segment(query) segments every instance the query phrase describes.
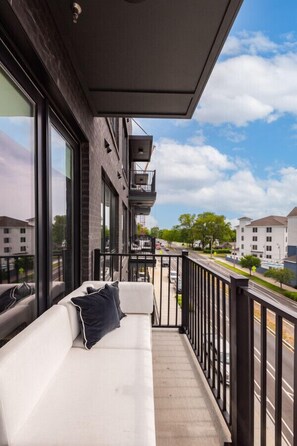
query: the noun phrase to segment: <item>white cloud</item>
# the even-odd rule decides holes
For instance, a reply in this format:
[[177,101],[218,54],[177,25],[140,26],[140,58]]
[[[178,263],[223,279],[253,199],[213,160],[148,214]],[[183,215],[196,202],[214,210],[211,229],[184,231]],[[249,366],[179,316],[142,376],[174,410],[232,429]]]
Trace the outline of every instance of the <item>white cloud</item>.
[[[227,40],[224,46],[222,51],[222,55],[238,55],[243,53],[255,55],[260,53],[275,52],[279,49],[279,45],[270,40],[270,39],[261,32],[252,32],[242,31],[235,35],[230,36]],[[292,42],[292,35],[288,36],[284,36],[284,38],[291,39]]]
[[[288,39],[281,47],[273,43],[259,33],[255,33],[252,36],[240,39],[234,37],[229,39],[229,44],[225,48],[225,55],[235,55],[217,63],[207,85],[194,116],[198,122],[219,125],[225,123],[230,123],[237,126],[244,126],[253,121],[260,119],[270,123],[276,120],[285,113],[297,114],[297,85],[296,81],[297,65],[297,53],[292,50],[288,52],[283,52],[288,43]],[[274,52],[268,56],[259,54],[266,48]]]
[[199,129],[201,130],[196,131],[189,139],[188,137],[188,142],[193,144],[200,145],[204,144],[206,140],[206,136],[204,135],[203,130]]
[[296,185],[297,181],[297,168],[293,167],[281,168],[272,179],[269,173],[264,180],[255,176],[250,165],[244,159],[236,158],[232,159],[213,147],[204,145],[198,146],[183,145],[173,141],[165,140],[159,142],[153,161],[153,168],[157,168],[157,204],[174,204],[180,208],[185,207],[197,208],[197,212],[201,211],[211,211],[228,215],[239,216],[245,215],[255,218],[271,214],[286,215],[297,203]]

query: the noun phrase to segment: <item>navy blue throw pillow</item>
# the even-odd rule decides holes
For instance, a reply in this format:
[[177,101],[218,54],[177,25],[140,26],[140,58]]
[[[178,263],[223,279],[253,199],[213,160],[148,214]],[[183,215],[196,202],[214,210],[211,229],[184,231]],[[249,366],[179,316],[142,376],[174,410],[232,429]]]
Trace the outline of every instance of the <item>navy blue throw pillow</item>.
[[17,302],[31,295],[32,293],[33,295],[35,291],[34,287],[25,282],[23,282],[23,284],[19,286],[16,287],[14,293],[14,297],[15,297]]
[[[114,282],[109,285],[109,284],[104,285],[109,287],[111,293],[112,293],[115,300],[116,305],[120,321],[123,317],[126,317],[126,314],[122,312],[120,305],[119,290],[118,285],[118,281]],[[93,286],[89,286],[88,288],[87,286],[87,293],[89,294],[100,291],[100,289],[96,290]]]
[[82,329],[84,340],[84,344],[87,349],[91,349],[101,338],[111,331],[120,326],[120,322],[116,305],[113,295],[108,286],[105,287],[94,293],[78,297],[72,298],[71,301],[76,307],[79,312],[82,325]]
[[15,298],[14,294],[16,287],[15,285],[14,287],[12,287],[3,292],[0,296],[0,314],[6,311],[14,306],[16,302],[16,298]]

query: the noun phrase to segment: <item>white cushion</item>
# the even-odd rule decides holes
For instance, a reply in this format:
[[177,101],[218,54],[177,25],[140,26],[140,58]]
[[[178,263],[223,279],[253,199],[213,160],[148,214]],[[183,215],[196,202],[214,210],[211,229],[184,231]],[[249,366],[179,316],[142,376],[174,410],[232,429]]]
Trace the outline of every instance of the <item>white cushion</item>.
[[[131,314],[151,314],[153,310],[153,285],[149,283],[129,282],[119,282],[119,296],[121,304],[121,308],[124,313]],[[76,307],[69,302],[72,297],[82,296],[86,292],[87,286],[92,286],[96,288],[99,288],[110,282],[88,281],[90,282],[85,282],[78,288],[69,294],[59,302],[59,305],[65,305],[68,311],[72,333],[72,340],[76,339],[80,332],[80,325]]]
[[11,442],[11,446],[107,446],[155,446],[155,428],[153,390],[152,361],[151,352],[142,350],[123,350],[93,349],[89,351],[77,348],[72,348],[55,376],[50,382],[27,422]]
[[60,366],[72,345],[72,340],[68,315],[64,307],[54,306],[36,320],[0,350],[0,445],[11,444],[11,439],[25,422],[52,377]]
[[[139,315],[129,314],[120,321],[121,326],[104,336],[100,341],[95,344],[92,348],[130,349],[141,349],[152,350],[151,332],[151,319],[149,315]],[[81,334],[73,341],[73,347],[77,347],[84,348],[84,342]]]

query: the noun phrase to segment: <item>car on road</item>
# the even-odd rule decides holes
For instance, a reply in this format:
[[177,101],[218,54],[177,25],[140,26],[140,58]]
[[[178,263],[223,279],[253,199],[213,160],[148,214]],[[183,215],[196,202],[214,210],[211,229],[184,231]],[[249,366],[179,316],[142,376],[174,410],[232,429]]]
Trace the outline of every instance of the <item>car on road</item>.
[[[215,365],[215,369],[218,373],[218,366],[217,368],[218,358],[218,350],[217,348],[218,344],[218,340],[216,336],[214,343],[212,339],[212,335],[210,336],[209,345],[210,348],[208,350],[208,340],[206,334],[206,356],[210,350],[210,364],[212,364],[213,356],[214,354]],[[225,373],[225,381],[226,385],[230,385],[230,346],[228,341],[226,339],[225,344],[225,362],[226,366]],[[223,382],[224,368],[224,354],[223,350],[224,342],[222,337],[220,337],[220,349],[219,366],[219,370],[220,382],[224,383]]]
[[182,293],[182,281],[180,277],[178,277],[175,282],[175,288],[177,293],[180,294]]
[[169,267],[169,258],[167,257],[162,257],[161,262],[162,267]]
[[170,270],[169,275],[169,281],[172,283],[176,281],[177,279],[177,272],[174,270]]

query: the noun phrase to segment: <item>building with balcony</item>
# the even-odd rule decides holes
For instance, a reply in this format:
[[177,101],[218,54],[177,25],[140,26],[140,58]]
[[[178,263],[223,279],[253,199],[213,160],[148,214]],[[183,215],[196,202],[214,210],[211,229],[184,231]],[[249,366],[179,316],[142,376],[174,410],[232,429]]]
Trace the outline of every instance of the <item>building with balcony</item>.
[[[33,285],[31,294],[14,305],[4,305],[0,315],[0,345],[8,350],[20,332],[36,326],[30,324],[61,299],[87,280],[150,280],[154,285],[153,339],[156,434],[158,445],[203,444],[249,446],[254,444],[254,420],[256,420],[256,434],[261,433],[262,445],[270,444],[270,422],[266,420],[268,394],[266,352],[268,331],[265,317],[268,307],[276,316],[276,383],[273,395],[275,406],[273,437],[281,445],[282,419],[282,368],[282,325],[284,317],[297,328],[295,314],[251,291],[245,278],[224,276],[208,265],[195,261],[186,255],[167,256],[144,253],[140,262],[129,261],[136,253],[129,253],[129,239],[135,235],[135,216],[148,214],[156,199],[156,174],[146,166],[152,152],[152,136],[132,135],[131,117],[191,118],[242,2],[238,0],[183,1],[175,0],[113,0],[72,2],[56,0],[1,0],[0,9],[0,216],[35,222],[34,258],[25,264],[19,253],[12,267],[10,260],[0,272],[1,292],[25,281]],[[261,383],[255,400],[254,367],[254,305],[261,306]],[[171,268],[182,281],[182,292],[169,281]],[[21,382],[26,372],[21,364],[17,369],[17,382]],[[135,433],[139,416],[137,403],[133,409]],[[296,429],[296,402],[295,411],[289,429]],[[18,394],[20,407],[25,406],[25,398]],[[34,368],[34,376],[38,379],[38,367]],[[116,420],[108,420],[116,430]],[[14,440],[1,442],[12,444]]]

